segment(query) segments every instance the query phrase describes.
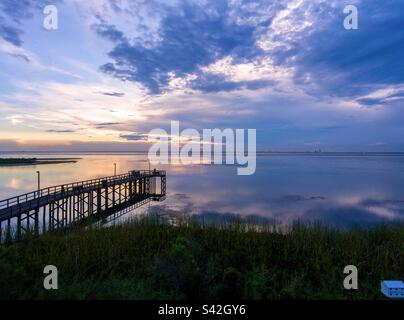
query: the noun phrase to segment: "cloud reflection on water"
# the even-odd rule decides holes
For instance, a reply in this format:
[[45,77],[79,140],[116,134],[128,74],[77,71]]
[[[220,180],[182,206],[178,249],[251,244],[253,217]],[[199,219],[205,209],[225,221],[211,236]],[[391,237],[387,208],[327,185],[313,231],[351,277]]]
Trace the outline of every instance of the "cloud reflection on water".
[[[151,209],[170,215],[198,214],[202,217],[228,217],[234,215],[241,215],[271,221],[275,220],[282,223],[290,223],[296,220],[319,220],[330,224],[344,226],[358,225],[367,226],[382,221],[404,220],[404,197],[401,192],[404,188],[404,156],[360,156],[356,157],[340,156],[288,156],[259,156],[257,160],[257,173],[252,176],[237,176],[235,167],[211,165],[163,166],[159,169],[167,169],[167,198],[164,202],[152,204]],[[117,163],[118,173],[123,173],[133,169],[148,169],[147,155],[80,155],[83,159],[74,164],[67,164],[11,168],[0,168],[0,197],[3,199],[10,196],[34,190],[36,186],[36,170],[41,170],[42,186],[47,186],[111,175],[113,174],[113,164]]]

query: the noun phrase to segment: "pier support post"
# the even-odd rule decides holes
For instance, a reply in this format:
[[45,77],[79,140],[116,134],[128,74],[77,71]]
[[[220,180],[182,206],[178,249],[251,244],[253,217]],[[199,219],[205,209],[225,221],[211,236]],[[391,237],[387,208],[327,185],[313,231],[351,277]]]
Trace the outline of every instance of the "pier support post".
[[115,185],[113,185],[112,190],[112,207],[115,207],[115,194],[116,190],[115,189]]
[[97,214],[101,212],[102,211],[101,196],[101,189],[100,189],[98,190],[97,191]]
[[109,198],[108,189],[110,188],[106,187],[105,190],[105,210],[107,210],[109,206],[109,200],[108,196]]
[[35,210],[34,219],[34,232],[36,236],[39,235],[39,209],[37,209]]
[[[155,194],[158,195],[157,187],[157,179],[161,178],[161,189],[160,195],[164,197],[166,190],[166,179],[165,172],[135,171],[125,177],[112,177],[94,180],[94,183],[90,184],[86,181],[81,183],[77,183],[50,188],[47,194],[37,199],[30,199],[27,193],[26,200],[24,203],[12,202],[10,206],[2,209],[7,217],[0,222],[0,243],[5,241],[9,238],[16,238],[20,239],[30,228],[37,235],[44,232],[54,230],[60,227],[65,227],[74,222],[105,211],[110,212],[112,208],[119,210],[125,209],[125,205],[130,206],[139,206],[149,201],[150,197]],[[11,234],[11,222],[15,227],[15,233]],[[17,198],[17,200],[24,199],[22,195]]]
[[131,198],[133,194],[133,181],[130,181],[129,184],[129,197]]
[[21,237],[21,215],[19,214],[17,218],[17,239],[20,239]]

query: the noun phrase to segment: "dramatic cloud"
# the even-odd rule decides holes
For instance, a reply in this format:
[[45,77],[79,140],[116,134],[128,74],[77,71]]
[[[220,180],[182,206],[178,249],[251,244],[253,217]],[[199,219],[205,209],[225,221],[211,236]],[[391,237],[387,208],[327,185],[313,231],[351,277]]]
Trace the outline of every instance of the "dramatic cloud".
[[357,100],[360,104],[368,106],[379,105],[387,104],[387,103],[395,101],[395,102],[400,101],[404,101],[404,90],[402,90],[382,96],[374,97],[367,97],[361,98]]
[[[21,46],[22,44],[21,36],[23,32],[20,30],[12,26],[5,25],[1,25],[0,28],[0,36],[5,40],[11,43],[16,46]],[[0,16],[0,23],[3,24],[3,18],[2,20]]]
[[61,26],[58,30],[48,31],[42,28],[43,8],[50,3],[44,0],[2,0],[0,6],[0,140],[24,141],[25,147],[34,140],[62,142],[66,145],[70,141],[121,143],[144,145],[144,133],[156,128],[169,129],[170,120],[179,120],[182,128],[253,128],[257,130],[258,148],[262,150],[290,150],[391,151],[404,150],[403,140],[404,64],[403,2],[393,0],[353,0],[348,3],[357,6],[359,14],[359,30],[346,30],[343,26],[345,0],[216,0],[142,1],[90,0],[52,1],[58,6]]
[[267,80],[238,81],[229,81],[223,76],[215,74],[202,73],[195,79],[190,81],[189,84],[190,88],[204,92],[234,91],[234,90],[247,88],[253,90],[263,88],[275,83],[273,81]]
[[[200,69],[228,56],[233,57],[234,61],[241,62],[253,59],[263,53],[256,41],[259,29],[263,27],[255,21],[241,21],[240,17],[234,16],[232,9],[227,1],[214,1],[201,4],[190,1],[183,1],[176,7],[167,7],[161,22],[158,36],[160,40],[152,46],[136,41],[131,42],[119,31],[113,25],[99,25],[96,29],[98,34],[118,44],[109,54],[113,61],[102,66],[101,70],[123,80],[139,82],[152,93],[159,93],[166,89],[171,79],[183,77],[193,74],[200,75],[191,82],[193,87],[202,91],[220,91],[221,89],[212,90],[212,85],[206,82],[219,80],[204,74]],[[235,89],[249,84],[227,81],[223,79],[223,90]],[[267,24],[273,12],[267,11]],[[258,83],[252,83],[251,88],[255,87]]]
[[94,24],[93,27],[97,34],[113,42],[127,42],[127,39],[126,39],[121,31],[117,30],[115,26],[111,25],[106,25],[105,23],[102,23],[98,24]]
[[366,94],[383,86],[404,83],[404,61],[401,56],[404,49],[404,21],[403,17],[404,3],[400,1],[388,0],[386,1],[355,1],[357,5],[359,14],[359,30],[345,30],[342,25],[344,17],[343,11],[344,3],[338,3],[329,6],[325,3],[319,4],[315,2],[308,1],[291,12],[287,18],[293,23],[299,22],[299,16],[309,17],[306,23],[311,26],[300,30],[285,31],[278,36],[277,45],[267,51],[274,59],[278,65],[286,65],[295,68],[294,81],[298,84],[304,86],[309,93],[316,95],[326,94],[330,96],[357,97]]
[[[257,63],[267,58],[271,59],[277,67],[293,70],[292,81],[310,94],[320,96],[337,96],[351,98],[359,98],[383,86],[404,83],[404,62],[401,57],[404,50],[403,19],[404,3],[392,0],[387,0],[382,3],[375,1],[353,1],[359,8],[359,30],[346,30],[343,26],[345,4],[337,1],[284,1],[265,7],[266,19],[262,19],[262,8],[267,1],[242,1],[238,2],[214,1],[201,4],[190,1],[181,1],[175,6],[164,6],[160,9],[163,13],[159,26],[157,43],[149,44],[128,38],[114,26],[104,22],[96,26],[96,32],[101,36],[112,41],[116,46],[108,53],[113,61],[102,65],[101,70],[120,79],[140,83],[154,94],[167,90],[170,82],[176,78],[184,78],[189,88],[206,92],[232,91],[242,88],[253,90],[274,84],[272,82],[256,81],[250,83],[230,80],[224,75],[213,75],[201,70],[225,57],[232,57],[234,66],[243,62]],[[366,99],[358,102],[368,105],[374,102]],[[187,75],[193,78],[187,80]]]
[[[22,36],[24,32],[21,29],[22,21],[33,17],[35,13],[37,14],[42,12],[45,7],[50,4],[48,0],[23,0],[19,1],[11,0],[0,0],[0,37],[16,46],[21,46],[23,43]],[[63,0],[53,0],[51,4],[55,4],[63,2]]]

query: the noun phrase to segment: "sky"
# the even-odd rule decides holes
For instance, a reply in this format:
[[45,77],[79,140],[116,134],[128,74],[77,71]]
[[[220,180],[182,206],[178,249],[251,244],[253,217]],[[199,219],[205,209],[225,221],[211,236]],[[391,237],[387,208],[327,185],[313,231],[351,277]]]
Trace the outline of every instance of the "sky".
[[[392,0],[258,0],[207,0],[203,1],[171,0],[160,1],[154,0],[0,0],[0,151],[135,151],[148,150],[147,133],[156,128],[169,129],[171,121],[180,121],[180,129],[257,129],[257,150],[291,151],[404,151],[404,1]],[[44,28],[44,7],[51,4],[58,9],[58,27],[55,31]],[[344,11],[346,5],[355,5],[358,10],[358,29],[345,30],[343,22],[347,15]]]

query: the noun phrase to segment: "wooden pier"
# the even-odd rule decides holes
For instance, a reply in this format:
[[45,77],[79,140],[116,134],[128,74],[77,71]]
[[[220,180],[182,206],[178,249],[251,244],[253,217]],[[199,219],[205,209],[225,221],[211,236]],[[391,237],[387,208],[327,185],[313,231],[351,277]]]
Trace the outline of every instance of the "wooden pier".
[[0,242],[5,238],[10,237],[10,230],[14,228],[14,233],[17,238],[25,232],[41,233],[66,227],[77,222],[82,222],[86,219],[106,216],[131,207],[137,207],[151,201],[160,201],[165,199],[166,191],[166,172],[159,170],[148,170],[146,171],[132,171],[126,174],[107,177],[73,183],[50,187],[0,201]]

